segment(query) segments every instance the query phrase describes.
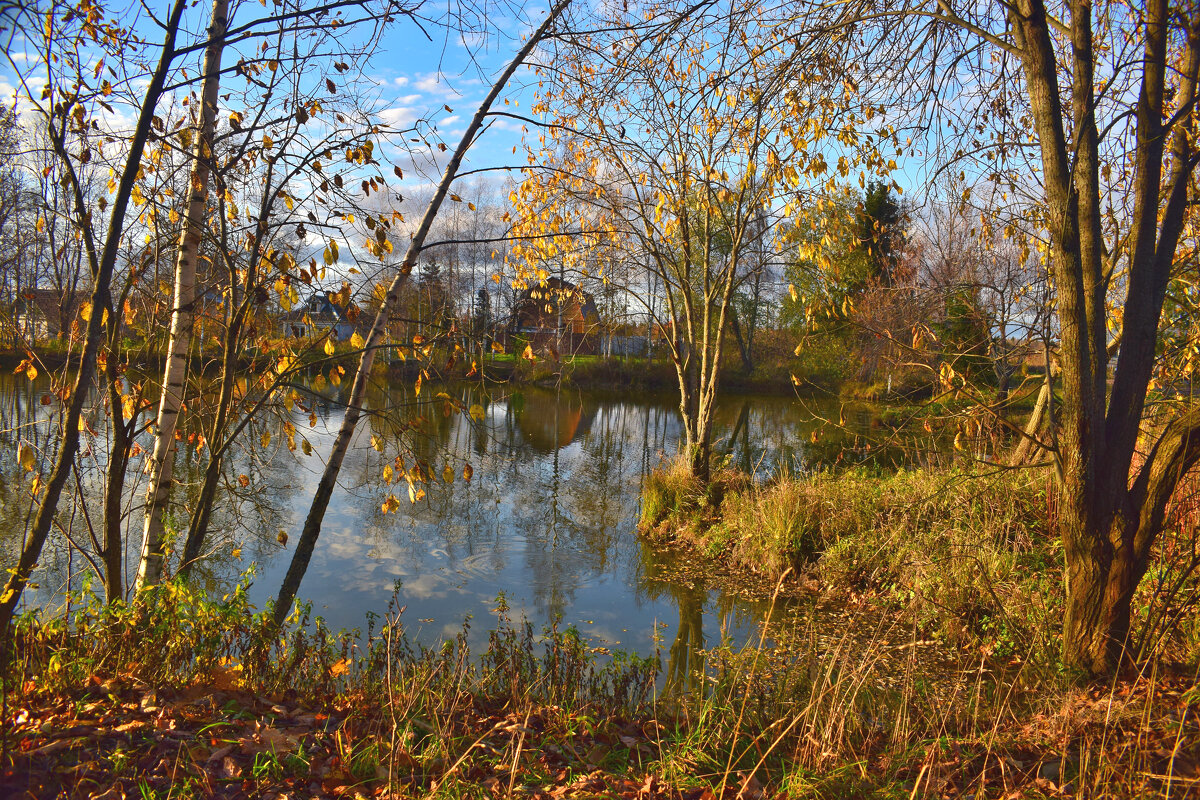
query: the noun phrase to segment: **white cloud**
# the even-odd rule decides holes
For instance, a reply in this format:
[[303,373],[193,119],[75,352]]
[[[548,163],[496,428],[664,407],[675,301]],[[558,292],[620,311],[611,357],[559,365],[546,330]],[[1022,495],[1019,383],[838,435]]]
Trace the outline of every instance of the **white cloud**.
[[520,132],[524,124],[518,120],[502,117],[493,117],[488,120],[489,129],[494,130]]
[[[401,591],[407,597],[417,599],[443,598],[447,596],[451,588],[447,579],[442,576],[426,573],[416,578],[403,582]],[[461,593],[460,589],[455,592]]]
[[458,122],[462,118],[458,115],[450,115],[439,121],[439,124],[448,126]]
[[465,96],[467,89],[478,87],[482,84],[478,78],[452,78],[440,72],[417,74],[413,87],[431,96],[440,102],[452,102],[457,99]]
[[379,117],[387,124],[397,128],[403,128],[411,126],[419,117],[417,110],[410,106],[398,106],[384,110],[379,113]]
[[418,78],[414,87],[423,92],[432,94],[452,92],[457,93],[446,84],[443,77],[440,73],[428,73]]
[[401,76],[393,79],[393,84],[398,87],[402,87],[406,86],[409,82],[409,78],[405,76]]

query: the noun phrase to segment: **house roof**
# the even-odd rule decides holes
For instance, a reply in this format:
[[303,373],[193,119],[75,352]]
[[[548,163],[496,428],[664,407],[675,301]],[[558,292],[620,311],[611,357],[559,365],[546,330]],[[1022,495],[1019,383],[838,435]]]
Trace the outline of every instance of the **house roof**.
[[319,291],[312,294],[299,308],[295,308],[281,315],[281,319],[288,322],[301,320],[307,317],[315,323],[334,324],[344,322],[355,324],[359,315],[359,309],[351,300],[343,304],[339,302],[338,293],[327,291]]
[[89,297],[88,293],[78,290],[65,293],[57,289],[49,288],[27,288],[21,290],[16,300],[25,313],[36,313],[45,319],[52,332],[57,332],[64,310],[66,319],[75,320],[82,305]]
[[570,282],[551,277],[541,283],[529,287],[521,294],[514,309],[514,319],[518,327],[556,327],[560,321],[564,324],[580,321],[591,324],[599,321],[599,314],[592,295]]

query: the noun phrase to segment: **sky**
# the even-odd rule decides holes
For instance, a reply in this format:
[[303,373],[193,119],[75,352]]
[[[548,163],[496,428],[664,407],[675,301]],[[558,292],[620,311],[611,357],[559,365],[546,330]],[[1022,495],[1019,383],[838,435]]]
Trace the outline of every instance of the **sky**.
[[[523,36],[547,13],[545,4],[509,7],[496,0],[464,0],[456,5],[457,0],[440,0],[441,6],[420,6],[421,23],[400,16],[387,28],[358,79],[383,123],[404,128],[420,120],[430,122],[451,152],[494,79],[521,46]],[[29,27],[29,21],[0,20],[0,26],[10,29],[1,36],[8,57],[0,63],[0,102],[8,106],[19,93],[17,70],[36,76],[40,57],[25,39],[22,27]],[[521,163],[519,122],[497,117],[472,149],[464,169]],[[402,153],[396,148],[384,148],[384,157],[405,169],[405,183],[410,187],[436,180],[447,157],[434,149],[435,159],[424,157],[428,151],[421,145],[416,153]],[[107,12],[151,42],[163,37],[136,2],[124,6],[107,6]],[[209,4],[197,3],[185,13],[181,40],[194,41],[209,19]],[[528,106],[531,73],[523,67],[514,77],[504,95],[511,102]],[[233,0],[233,26],[271,12],[252,0]],[[115,106],[113,128],[132,122],[134,109]],[[227,67],[247,52],[245,47],[227,49],[222,63]],[[146,7],[161,18],[170,6],[162,0],[150,0]],[[333,73],[331,58],[328,72],[341,83],[349,77]],[[443,20],[457,15],[463,22],[443,25]],[[349,29],[344,37],[353,43],[357,32]],[[130,66],[138,56],[129,55]],[[114,66],[112,56],[105,65]]]
[[[371,79],[378,85],[380,100],[386,105],[380,117],[392,125],[403,126],[430,116],[446,146],[452,150],[462,136],[469,121],[497,77],[523,43],[519,37],[533,28],[507,15],[495,22],[489,34],[463,33],[444,26],[427,28],[425,36],[415,24],[400,22],[384,37]],[[497,166],[512,166],[524,163],[519,122],[504,118],[493,118],[487,130],[468,154],[463,170]],[[515,74],[501,97],[527,109],[531,96],[532,71],[523,67]],[[535,21],[544,16],[546,6],[532,3],[522,12]],[[416,160],[424,181],[433,182],[435,170]],[[438,154],[436,171],[439,175],[447,156]]]

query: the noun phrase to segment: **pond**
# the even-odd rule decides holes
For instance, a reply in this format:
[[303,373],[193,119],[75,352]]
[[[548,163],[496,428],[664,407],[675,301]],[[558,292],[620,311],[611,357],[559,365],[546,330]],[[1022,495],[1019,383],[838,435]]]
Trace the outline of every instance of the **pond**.
[[[669,394],[612,393],[526,387],[425,386],[418,397],[409,382],[396,380],[376,386],[345,463],[299,595],[333,627],[363,627],[367,613],[382,613],[395,592],[411,633],[427,644],[458,633],[465,618],[475,619],[470,636],[477,643],[486,636],[500,594],[515,614],[540,627],[557,618],[576,627],[597,647],[652,653],[685,639],[692,647],[752,634],[766,607],[715,587],[708,576],[677,568],[672,555],[651,547],[635,534],[642,480],[676,451],[683,433],[675,399]],[[212,591],[226,591],[252,569],[250,597],[260,609],[278,590],[342,414],[343,387],[309,387],[307,405],[253,424],[229,460],[200,575]],[[828,462],[871,456],[855,432],[866,432],[875,417],[871,410],[791,397],[729,396],[717,406],[717,450],[739,467],[763,476],[779,469],[798,471]],[[48,544],[26,604],[56,606],[67,586],[77,586],[89,567],[67,536],[87,551],[88,528],[99,520],[105,455],[104,415],[98,408],[88,417],[96,433],[85,432],[78,492],[61,503],[61,529]],[[18,437],[50,448],[44,387],[6,377],[0,387],[0,427],[4,432],[0,509],[5,567],[14,563],[30,508],[29,478],[15,461]],[[127,491],[127,562],[133,570],[141,536],[144,453],[129,470]],[[410,466],[419,457],[440,479],[419,486],[426,496],[411,504],[406,482],[386,484],[383,469],[399,456]],[[187,504],[195,490],[207,455],[185,439],[179,457],[180,501]],[[474,416],[446,407],[447,397],[476,408]],[[291,421],[299,447],[288,449],[284,423]],[[402,501],[392,514],[381,509],[390,493]],[[186,510],[180,507],[171,523],[186,528]]]

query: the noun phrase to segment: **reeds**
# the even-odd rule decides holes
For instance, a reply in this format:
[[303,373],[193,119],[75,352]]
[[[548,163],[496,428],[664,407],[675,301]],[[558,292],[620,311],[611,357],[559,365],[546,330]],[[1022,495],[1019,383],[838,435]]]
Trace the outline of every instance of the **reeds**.
[[[55,770],[68,751],[37,757],[46,725],[29,714],[74,705],[117,723],[132,690],[180,695],[216,697],[197,730],[268,724],[237,709],[309,709],[335,720],[282,750],[256,750],[236,777],[240,790],[259,794],[336,778],[357,791],[401,797],[558,797],[591,794],[651,797],[812,797],[1191,796],[1200,791],[1200,691],[1196,682],[1195,621],[1185,530],[1164,539],[1177,591],[1148,588],[1141,601],[1145,619],[1158,619],[1143,673],[1080,689],[1057,664],[1058,544],[1046,521],[1044,489],[1007,474],[980,480],[954,473],[817,476],[755,488],[729,483],[719,506],[680,471],[662,482],[662,508],[684,509],[700,542],[717,542],[780,573],[776,594],[797,565],[826,585],[820,597],[772,612],[757,641],[739,647],[724,643],[688,662],[703,665],[692,678],[656,692],[659,658],[603,654],[573,628],[553,625],[539,632],[499,603],[497,622],[480,653],[469,648],[469,628],[435,648],[409,639],[398,603],[369,618],[365,632],[330,631],[301,605],[281,632],[252,612],[241,588],[218,600],[170,583],[128,605],[105,606],[87,593],[73,598],[67,613],[43,623],[24,618],[5,666],[5,758],[11,774]],[[166,774],[150,737],[131,750],[91,744],[85,758],[110,783],[133,779],[167,797],[232,785],[234,769],[200,759]],[[60,771],[63,793],[72,794],[75,762]],[[768,547],[788,554],[769,562]]]

